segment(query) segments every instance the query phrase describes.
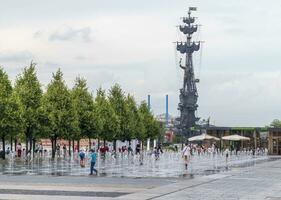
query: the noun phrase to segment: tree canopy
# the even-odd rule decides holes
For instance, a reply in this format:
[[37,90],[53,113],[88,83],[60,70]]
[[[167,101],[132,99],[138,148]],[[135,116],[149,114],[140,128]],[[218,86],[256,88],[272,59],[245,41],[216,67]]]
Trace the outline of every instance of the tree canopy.
[[271,122],[270,126],[274,128],[281,128],[281,120],[277,119],[275,119]]
[[52,141],[53,157],[55,153],[54,151],[56,146],[56,141],[58,138],[70,140],[78,137],[79,129],[77,113],[75,109],[74,102],[68,89],[63,79],[63,75],[60,69],[55,73],[53,74],[53,78],[50,84],[47,86],[47,90],[43,98],[43,103],[44,113],[46,114],[49,126],[48,128],[50,134],[49,136]]
[[[37,77],[35,67],[36,69],[36,63],[31,62],[29,66],[25,67],[22,74],[18,75],[14,89],[16,97],[19,101],[23,125],[24,131],[26,138],[26,153],[32,149],[33,140],[36,136],[36,134],[40,128],[40,124],[38,123],[39,113],[39,109],[41,105],[42,94],[43,94],[39,81]],[[30,147],[27,146],[29,142]]]
[[5,159],[5,140],[9,137],[13,137],[13,136],[21,131],[21,127],[22,123],[21,120],[19,104],[18,100],[14,94],[13,93],[13,89],[10,80],[8,79],[8,75],[4,72],[2,68],[0,66],[0,139],[2,140],[3,152],[1,157]]
[[77,77],[74,82],[74,85],[70,90],[63,78],[63,74],[60,69],[53,73],[52,79],[43,92],[42,86],[37,78],[36,69],[36,64],[32,61],[30,65],[24,68],[21,74],[16,77],[14,89],[5,71],[0,67],[0,138],[5,148],[5,140],[19,139],[25,138],[26,147],[27,152],[32,151],[36,140],[45,139],[49,138],[52,143],[52,156],[55,156],[56,143],[58,139],[74,140],[78,141],[83,138],[91,139],[92,138],[106,141],[127,140],[137,139],[143,141],[148,138],[156,138],[161,132],[160,126],[144,101],[139,106],[132,95],[126,94],[118,84],[113,85],[108,92],[101,88],[97,89],[95,96],[89,91],[86,80],[81,77]]

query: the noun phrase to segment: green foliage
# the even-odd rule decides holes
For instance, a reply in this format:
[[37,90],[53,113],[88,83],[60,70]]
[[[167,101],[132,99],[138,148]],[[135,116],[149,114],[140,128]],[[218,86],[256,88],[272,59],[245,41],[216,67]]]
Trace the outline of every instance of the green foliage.
[[94,138],[96,135],[97,130],[96,129],[94,110],[94,103],[93,98],[91,94],[88,90],[86,80],[82,78],[78,77],[77,77],[75,81],[75,85],[71,92],[74,105],[74,109],[76,110],[78,119],[78,124],[80,132],[79,135],[79,139],[87,137],[88,138]]
[[[0,137],[2,140],[2,144],[4,152],[5,150],[5,141],[9,135],[10,138],[19,132],[20,132],[21,128],[21,118],[19,110],[20,110],[18,100],[14,94],[13,93],[12,86],[10,80],[9,81],[8,76],[0,66]],[[3,158],[5,158],[5,154],[3,154]]]
[[170,146],[168,146],[162,149],[166,149],[164,150],[168,151],[176,152],[176,150],[174,146],[168,145]]
[[20,114],[22,118],[22,124],[27,143],[29,141],[30,145],[30,149],[27,145],[27,151],[32,148],[32,139],[41,137],[38,134],[40,129],[40,125],[38,121],[40,113],[39,114],[39,109],[41,105],[42,95],[43,93],[39,82],[37,77],[35,68],[36,64],[32,62],[29,66],[24,68],[23,72],[17,78],[14,91],[15,95],[18,100],[20,107]]
[[143,101],[138,107],[132,95],[126,95],[118,84],[114,85],[109,91],[108,97],[103,89],[98,89],[95,100],[88,89],[86,80],[80,77],[76,78],[74,87],[70,91],[63,79],[63,73],[59,70],[53,74],[52,81],[48,84],[44,95],[36,74],[36,64],[32,62],[29,66],[24,68],[23,72],[17,77],[14,90],[6,73],[0,67],[0,138],[4,141],[9,138],[25,138],[30,147],[28,150],[32,150],[32,141],[37,139],[46,138],[50,138],[53,142],[58,139],[77,140],[84,138],[98,138],[109,141],[138,139],[143,141],[148,138],[153,139],[159,137],[163,131],[148,108],[147,104]]
[[138,109],[136,103],[134,99],[131,95],[127,95],[127,97],[125,101],[126,109],[127,107],[126,124],[127,126],[125,127],[126,131],[125,132],[124,139],[129,140],[130,140],[136,137],[138,133],[139,129],[138,130],[139,122],[139,118]]
[[138,112],[139,110],[140,122],[140,126],[143,126],[139,132],[137,137],[139,140],[143,140],[147,138],[149,138],[153,139],[160,135],[161,133],[161,128],[159,122],[156,121],[150,111],[146,103],[144,102],[142,102],[140,106]]
[[12,86],[10,80],[8,79],[8,75],[6,73],[3,69],[4,68],[0,67],[0,90],[1,94],[0,98],[1,98],[0,100],[4,100],[3,101],[10,97],[10,96],[12,92]]
[[181,137],[183,136],[180,136],[176,134],[177,135],[174,135],[172,144],[173,143],[181,143],[183,138]]
[[76,112],[75,108],[70,92],[67,87],[63,78],[63,73],[59,70],[53,74],[53,78],[50,83],[47,87],[47,91],[44,95],[43,100],[43,110],[46,116],[45,119],[45,125],[49,125],[45,128],[46,132],[50,134],[49,137],[53,139],[62,138],[70,140],[71,139],[77,138],[77,133],[79,132],[77,112]]
[[108,96],[109,103],[113,109],[118,119],[120,124],[118,132],[116,134],[114,139],[126,140],[128,136],[129,135],[128,130],[126,127],[128,126],[128,119],[127,117],[128,109],[126,105],[125,99],[125,95],[120,86],[121,85],[115,84],[109,91],[109,98]]
[[275,119],[271,122],[270,126],[274,128],[281,128],[281,120]]
[[7,134],[7,126],[9,126],[10,118],[11,118],[10,107],[10,102],[11,104],[10,98],[12,94],[12,86],[10,80],[8,79],[8,75],[4,72],[2,68],[0,68],[0,136],[1,138],[5,138]]
[[96,126],[99,139],[100,138],[104,140],[112,141],[116,136],[119,131],[120,127],[119,126],[119,120],[107,98],[106,99],[105,91],[100,88],[97,91],[97,95],[95,99],[94,112],[95,112],[96,120]]

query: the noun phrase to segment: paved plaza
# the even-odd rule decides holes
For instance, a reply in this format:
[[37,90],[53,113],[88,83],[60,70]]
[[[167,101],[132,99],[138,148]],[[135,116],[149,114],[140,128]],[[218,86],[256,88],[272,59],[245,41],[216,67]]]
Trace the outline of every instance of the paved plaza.
[[[268,157],[263,155],[257,155],[253,157],[250,153],[240,153],[240,155],[231,155],[226,163],[225,155],[219,154],[214,154],[196,155],[192,157],[189,167],[187,171],[184,168],[183,160],[180,153],[165,152],[161,154],[159,160],[156,160],[154,155],[148,152],[144,154],[143,160],[141,163],[139,154],[134,156],[126,154],[120,154],[115,158],[108,154],[104,160],[100,155],[96,167],[99,172],[99,176],[114,177],[128,177],[135,178],[151,177],[166,178],[166,177],[175,178],[184,177],[186,173],[194,175],[205,175],[227,170],[228,165],[233,166],[238,166],[242,165],[244,166],[251,165],[254,163],[263,161],[268,159]],[[17,159],[11,159],[7,164],[3,164],[0,170],[0,174],[9,175],[39,175],[70,176],[88,176],[90,166],[88,161],[85,168],[80,168],[78,156],[75,156],[70,159],[66,158],[59,158],[53,161],[49,157],[39,158],[35,158],[29,162],[25,162],[24,159],[19,160]]]
[[[184,170],[182,160],[179,153],[164,153],[157,162],[153,156],[148,154],[144,156],[143,164],[141,165],[138,157],[129,157],[121,156],[116,159],[109,157],[104,161],[99,159],[97,168],[99,172],[98,176],[89,176],[88,166],[85,168],[80,168],[78,164],[78,160],[70,160],[59,159],[55,162],[51,162],[47,159],[42,161],[37,160],[30,163],[25,163],[20,161],[10,162],[1,166],[0,183],[0,199],[80,199],[115,199],[126,200],[157,199],[161,200],[168,199],[281,199],[281,159],[278,157],[242,155],[231,155],[227,164],[223,155],[214,155],[194,156],[188,170]],[[57,169],[58,173],[54,173]]]

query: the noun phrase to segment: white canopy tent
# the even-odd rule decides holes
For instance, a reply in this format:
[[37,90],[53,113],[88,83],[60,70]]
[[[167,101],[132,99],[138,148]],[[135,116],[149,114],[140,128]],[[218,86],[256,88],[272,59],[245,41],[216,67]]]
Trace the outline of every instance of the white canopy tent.
[[222,140],[239,141],[250,140],[250,138],[242,136],[235,134],[237,135],[231,135],[222,137]]
[[202,135],[195,136],[188,139],[188,141],[196,141],[211,140],[218,140],[216,141],[221,140],[219,138],[206,134],[200,134]]

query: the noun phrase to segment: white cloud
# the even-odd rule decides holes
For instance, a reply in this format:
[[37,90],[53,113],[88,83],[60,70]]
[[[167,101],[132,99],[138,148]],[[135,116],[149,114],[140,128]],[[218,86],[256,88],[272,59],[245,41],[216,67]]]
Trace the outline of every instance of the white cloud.
[[281,109],[279,103],[281,100],[281,93],[277,92],[281,90],[281,70],[277,70],[272,72],[264,71],[251,72],[243,71],[238,71],[220,72],[222,71],[206,72],[200,86],[199,113],[203,116],[207,117],[211,114],[212,118],[220,125],[252,126],[256,126],[268,124],[273,118],[278,118],[279,113],[281,113]]
[[32,60],[33,56],[32,53],[26,50],[22,51],[4,51],[0,52],[0,62],[23,62]]
[[[0,23],[1,29],[0,36],[1,52],[6,52],[9,48],[10,56],[6,53],[0,55],[1,63],[13,78],[31,59],[38,63],[38,75],[45,86],[51,78],[51,73],[61,66],[70,87],[78,74],[87,78],[90,88],[94,90],[101,85],[106,88],[118,81],[125,90],[135,95],[138,101],[146,100],[147,94],[151,94],[153,112],[162,113],[165,109],[165,95],[170,94],[170,110],[172,114],[177,114],[178,93],[181,86],[182,72],[175,62],[175,54],[173,42],[178,39],[175,26],[181,22],[180,18],[185,14],[188,6],[194,5],[198,7],[197,20],[202,25],[199,39],[205,41],[203,51],[202,61],[199,53],[195,55],[196,75],[200,72],[199,97],[199,116],[209,117],[221,125],[263,125],[275,118],[281,118],[281,110],[277,107],[281,99],[279,94],[280,88],[280,43],[279,34],[281,30],[280,21],[280,0],[263,1],[259,0],[235,0],[230,1],[220,0],[192,0],[188,2],[181,0],[173,3],[169,0],[141,1],[122,0],[118,1],[111,0],[107,1],[86,0],[82,3],[72,0],[68,1],[64,0],[58,1],[51,0],[47,2],[31,0],[32,4],[26,5],[22,2],[13,0],[3,3],[0,18],[10,17]],[[203,66],[198,70],[201,60]]]
[[49,41],[73,41],[90,42],[91,40],[91,29],[90,27],[80,28],[76,29],[68,26],[63,26],[61,27],[49,36]]

